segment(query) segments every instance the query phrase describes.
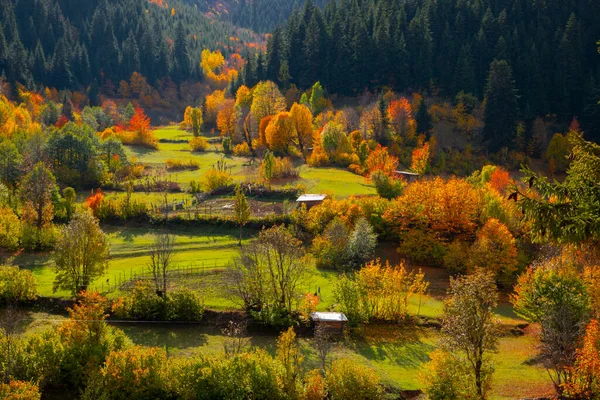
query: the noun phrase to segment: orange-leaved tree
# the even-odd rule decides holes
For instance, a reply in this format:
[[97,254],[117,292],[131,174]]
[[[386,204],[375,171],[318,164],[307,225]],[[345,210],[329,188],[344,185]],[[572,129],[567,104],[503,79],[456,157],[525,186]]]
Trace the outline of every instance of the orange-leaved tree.
[[425,173],[429,163],[430,154],[429,143],[425,143],[421,146],[415,148],[412,154],[412,160],[411,167],[412,171],[419,174],[423,174]]
[[598,320],[594,319],[589,324],[587,328],[582,347],[577,352],[575,364],[572,370],[572,377],[570,382],[564,384],[564,390],[563,394],[574,399],[596,399],[600,397],[600,326]]
[[298,137],[294,122],[289,112],[280,112],[271,120],[266,129],[265,133],[267,146],[276,153],[285,154],[289,154],[291,147],[297,143]]

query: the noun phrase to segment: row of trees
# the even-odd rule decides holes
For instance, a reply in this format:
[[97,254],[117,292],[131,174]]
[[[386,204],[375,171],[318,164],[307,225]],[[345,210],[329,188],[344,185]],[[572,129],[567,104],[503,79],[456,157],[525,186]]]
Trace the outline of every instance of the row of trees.
[[383,394],[380,378],[371,370],[345,359],[340,359],[324,365],[322,369],[304,373],[302,353],[293,328],[283,332],[278,339],[275,357],[260,349],[250,349],[244,344],[237,346],[231,344],[244,339],[243,332],[231,330],[224,346],[225,352],[216,356],[187,359],[169,358],[164,349],[135,346],[128,342],[122,331],[107,324],[106,319],[107,300],[96,293],[81,292],[76,305],[69,310],[69,317],[54,329],[21,338],[8,331],[0,333],[1,342],[11,346],[2,346],[0,370],[6,381],[0,387],[0,394],[8,398],[40,399],[39,389],[66,386],[75,391],[81,391],[83,399],[120,399],[124,396],[139,399],[171,398],[176,399],[221,398],[293,399],[298,398],[322,399],[329,398],[348,398],[381,399]]

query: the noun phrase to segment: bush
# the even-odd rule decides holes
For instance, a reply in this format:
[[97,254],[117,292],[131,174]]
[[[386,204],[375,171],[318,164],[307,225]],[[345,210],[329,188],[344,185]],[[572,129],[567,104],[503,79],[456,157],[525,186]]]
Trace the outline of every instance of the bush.
[[6,400],[36,400],[41,399],[41,395],[39,391],[38,386],[34,384],[29,382],[17,381],[11,381],[7,384],[0,384],[0,398]]
[[325,400],[327,397],[327,385],[325,380],[320,370],[310,370],[306,375],[304,381],[304,387],[303,400]]
[[27,224],[25,224],[22,231],[21,244],[24,249],[31,251],[37,251],[50,250],[54,248],[56,241],[58,232],[56,227],[52,225],[44,227],[39,230],[34,226]]
[[251,156],[251,152],[249,147],[247,143],[243,141],[243,143],[237,145],[233,148],[233,152],[235,156],[242,157],[247,157]]
[[436,236],[434,233],[420,230],[412,230],[404,234],[400,245],[397,252],[402,256],[409,259],[418,264],[433,266],[441,266],[446,253],[446,249],[440,240]]
[[[290,158],[284,158],[274,157],[274,162],[271,179],[276,179],[297,178],[299,175],[299,170],[294,167]],[[265,166],[263,161],[260,167],[260,174],[263,179],[267,181],[267,177],[265,175]]]
[[225,154],[231,154],[233,151],[233,146],[232,141],[230,137],[224,137],[222,141],[223,150]]
[[209,144],[206,138],[198,136],[199,137],[195,137],[189,141],[189,144],[191,148],[192,152],[204,152],[209,148]]
[[31,271],[27,270],[22,270],[15,266],[0,266],[0,302],[4,303],[15,302],[23,302],[35,300],[36,296],[36,285],[34,277]]
[[179,289],[168,296],[167,302],[168,314],[168,319],[172,321],[201,321],[205,308],[202,298],[196,293],[188,289]]
[[102,400],[125,399],[129,398],[142,400],[165,399],[172,397],[168,391],[167,358],[164,350],[157,348],[149,348],[137,346],[123,350],[114,351],[109,354],[104,365],[98,376],[93,379],[86,389],[82,397],[85,400]]
[[263,350],[258,350],[239,354],[231,358],[217,357],[203,357],[191,362],[184,363],[174,371],[172,385],[178,397],[185,400],[218,399],[283,399],[287,397],[279,385],[278,374],[278,366],[271,356]]
[[113,302],[111,309],[113,313],[117,318],[134,320],[171,321],[201,321],[205,309],[202,298],[198,294],[187,289],[179,289],[168,295],[166,299],[157,295],[153,286],[150,282],[144,281],[138,281],[132,293],[128,296],[119,298]]
[[468,379],[469,374],[462,363],[450,354],[440,350],[436,350],[431,355],[431,361],[428,363],[426,371],[421,378],[425,386],[424,391],[431,400],[465,400],[478,398],[469,390],[471,385]]
[[380,170],[373,172],[370,177],[374,184],[378,195],[384,198],[389,199],[393,199],[401,195],[404,187],[403,181],[390,178],[387,174]]
[[202,175],[201,182],[202,187],[205,192],[211,192],[215,190],[230,186],[232,184],[233,180],[229,171],[225,170],[220,170],[212,168]]
[[197,170],[200,168],[198,161],[194,160],[182,160],[168,159],[165,163],[168,171],[181,171],[188,170],[192,171]]
[[0,248],[4,248],[10,251],[17,250],[19,245],[19,239],[22,235],[22,222],[10,207],[0,207]]
[[333,400],[346,400],[359,399],[363,400],[374,399],[381,399],[383,395],[382,387],[379,385],[380,378],[372,369],[362,366],[354,361],[347,359],[340,359],[333,362],[330,369],[326,373],[326,380],[329,391],[329,397]]

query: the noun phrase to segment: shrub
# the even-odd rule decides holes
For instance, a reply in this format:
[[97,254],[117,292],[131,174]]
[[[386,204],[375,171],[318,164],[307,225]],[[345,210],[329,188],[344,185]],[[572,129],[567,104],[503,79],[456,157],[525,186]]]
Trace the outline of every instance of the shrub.
[[418,264],[421,264],[435,266],[439,266],[443,264],[443,260],[446,253],[446,249],[440,240],[436,236],[434,233],[416,229],[410,231],[403,235],[402,240],[398,249],[398,253],[402,256],[409,259]]
[[172,321],[201,321],[205,307],[202,298],[196,293],[188,289],[179,289],[168,296],[167,304],[168,312],[168,319]]
[[278,377],[278,365],[263,349],[239,354],[231,358],[217,357],[203,357],[191,362],[185,363],[175,370],[172,384],[178,397],[185,400],[200,399],[243,399],[247,398],[276,400],[286,398],[279,384]]
[[224,137],[222,141],[223,150],[225,154],[231,154],[233,151],[233,146],[232,141],[230,137]]
[[34,300],[36,297],[36,285],[34,277],[31,271],[27,270],[22,270],[15,266],[0,266],[0,302],[6,303],[11,302],[24,302]]
[[330,398],[334,400],[340,399],[347,400],[359,399],[363,400],[376,399],[381,399],[383,395],[383,390],[379,383],[381,378],[371,369],[363,366],[349,359],[340,359],[334,361],[330,369],[326,373],[326,380]]
[[371,174],[370,178],[373,182],[375,186],[378,195],[384,198],[389,199],[393,199],[401,195],[404,187],[403,181],[391,178],[381,170],[378,170]]
[[299,175],[299,170],[294,167],[290,158],[284,158],[274,157],[274,163],[271,171],[272,175],[270,179],[267,179],[265,168],[265,161],[262,162],[260,168],[260,174],[263,179],[267,181],[272,179],[276,179],[297,178]]
[[27,250],[34,251],[50,250],[53,249],[56,242],[58,232],[56,227],[52,225],[38,229],[34,226],[26,224],[23,227],[21,239],[20,241],[23,248]]
[[0,248],[4,248],[10,251],[17,250],[20,238],[23,230],[22,223],[16,214],[8,207],[0,207]]
[[189,321],[201,321],[205,307],[202,299],[198,294],[187,289],[179,289],[168,295],[166,299],[158,295],[152,285],[146,281],[138,281],[132,293],[128,296],[119,298],[114,301],[111,306],[111,310],[117,318],[134,320]]
[[167,170],[172,171],[179,171],[188,170],[192,171],[200,169],[199,162],[195,160],[181,160],[169,159],[165,162]]
[[192,152],[204,152],[209,148],[209,144],[206,138],[198,136],[199,137],[195,137],[189,141],[189,144],[192,150]]
[[41,399],[41,395],[39,391],[38,386],[34,384],[29,382],[17,381],[11,381],[7,384],[0,384],[0,398],[7,400],[37,400]]
[[304,392],[302,398],[305,400],[325,400],[327,397],[327,385],[325,380],[320,370],[311,370],[305,375],[304,384]]
[[233,148],[233,152],[235,156],[242,157],[246,157],[251,156],[251,152],[249,147],[247,143],[245,142],[244,142],[237,145]]
[[425,387],[424,391],[430,400],[461,400],[476,399],[477,397],[470,393],[470,383],[468,379],[468,373],[465,369],[463,364],[452,355],[441,350],[436,350],[430,355],[431,359],[426,368],[426,372],[421,377],[423,383]]
[[206,172],[202,175],[201,182],[202,187],[205,192],[211,192],[215,190],[230,186],[232,184],[233,180],[229,171],[225,170],[221,170],[214,168],[212,168]]
[[167,388],[168,379],[167,374],[167,358],[164,350],[157,348],[148,348],[136,346],[124,350],[114,351],[109,354],[99,376],[92,380],[86,389],[82,398],[86,400],[103,399],[101,400],[123,399],[127,398],[145,400],[161,399],[170,398]]

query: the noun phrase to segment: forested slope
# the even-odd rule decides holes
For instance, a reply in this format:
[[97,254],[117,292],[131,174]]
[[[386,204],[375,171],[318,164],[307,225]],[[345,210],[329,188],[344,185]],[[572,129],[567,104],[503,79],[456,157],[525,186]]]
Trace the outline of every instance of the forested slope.
[[366,88],[390,87],[395,90],[416,89],[431,89],[445,96],[453,96],[462,90],[483,98],[491,62],[495,59],[506,60],[510,66],[519,96],[519,108],[523,118],[531,118],[537,115],[556,114],[567,119],[577,116],[583,119],[598,118],[600,63],[596,42],[600,37],[600,28],[596,16],[600,14],[600,3],[583,0],[540,0],[338,0],[329,2],[322,11],[311,1],[291,16],[285,27],[274,32],[266,59],[265,77],[286,85],[292,83],[306,89],[319,79],[329,92],[347,95],[358,94]]
[[170,2],[169,7],[160,2],[141,0],[0,0],[0,70],[11,83],[19,82],[29,87],[43,85],[60,89],[75,89],[93,84],[102,85],[109,80],[116,84],[122,79],[128,79],[134,71],[141,72],[153,85],[158,79],[169,77],[177,83],[190,79],[200,79],[199,62],[202,48],[221,49],[225,55],[241,50],[245,44],[258,40],[257,36],[246,30],[239,29],[227,22],[216,21],[205,16],[199,8],[176,1]]

